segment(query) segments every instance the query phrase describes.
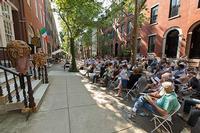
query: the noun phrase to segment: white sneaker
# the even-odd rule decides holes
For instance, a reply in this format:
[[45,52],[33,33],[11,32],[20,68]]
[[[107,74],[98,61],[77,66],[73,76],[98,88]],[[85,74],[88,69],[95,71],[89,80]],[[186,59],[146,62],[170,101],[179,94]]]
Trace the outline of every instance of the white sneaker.
[[191,133],[191,128],[187,127],[186,127],[179,133]]

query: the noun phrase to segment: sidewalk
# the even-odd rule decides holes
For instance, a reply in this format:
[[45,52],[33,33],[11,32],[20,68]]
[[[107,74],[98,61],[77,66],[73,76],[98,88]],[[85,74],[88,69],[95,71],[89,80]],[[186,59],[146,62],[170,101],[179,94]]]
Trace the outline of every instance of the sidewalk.
[[64,73],[62,66],[57,66],[51,69],[55,69],[49,72],[50,82],[50,86],[47,92],[43,102],[38,112],[31,115],[28,121],[25,120],[24,114],[17,113],[15,112],[0,116],[0,132],[3,133],[110,133],[114,132],[123,131],[122,133],[128,133],[130,129],[134,132],[146,132],[138,128],[132,129],[133,125],[125,120],[118,110],[117,110],[109,104],[111,102],[108,100],[101,100],[103,95],[100,91],[94,91],[89,84],[84,84],[84,81],[78,73],[68,73],[66,70]]
[[[50,85],[42,104],[38,112],[31,115],[28,121],[25,120],[24,114],[18,113],[9,113],[0,117],[0,133],[145,133],[149,132],[153,127],[153,123],[149,122],[149,118],[143,117],[136,117],[135,122],[128,121],[126,114],[122,109],[123,106],[127,106],[119,99],[117,99],[106,93],[104,88],[100,88],[95,86],[88,83],[87,79],[83,78],[79,73],[69,73],[63,70],[63,65],[56,65],[51,68],[49,73]],[[179,133],[183,124],[179,123],[176,131]]]

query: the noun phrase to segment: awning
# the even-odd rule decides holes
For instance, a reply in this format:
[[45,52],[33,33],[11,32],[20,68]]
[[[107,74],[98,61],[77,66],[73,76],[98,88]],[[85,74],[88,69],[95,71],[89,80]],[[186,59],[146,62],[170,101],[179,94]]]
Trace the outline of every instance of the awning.
[[61,49],[59,49],[57,50],[53,52],[52,51],[52,55],[55,55],[62,52],[66,53]]

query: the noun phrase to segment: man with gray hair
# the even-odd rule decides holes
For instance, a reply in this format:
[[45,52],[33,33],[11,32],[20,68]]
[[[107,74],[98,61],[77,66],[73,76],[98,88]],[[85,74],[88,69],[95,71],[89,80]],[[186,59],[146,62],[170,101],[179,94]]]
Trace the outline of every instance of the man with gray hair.
[[134,105],[132,109],[131,116],[129,117],[133,117],[136,116],[136,112],[142,107],[143,107],[149,111],[153,113],[157,113],[161,115],[162,116],[167,116],[175,111],[175,110],[179,104],[178,101],[177,96],[174,91],[174,87],[172,82],[167,81],[162,83],[162,88],[165,92],[163,95],[158,98],[153,97],[148,94],[143,95],[138,98]]

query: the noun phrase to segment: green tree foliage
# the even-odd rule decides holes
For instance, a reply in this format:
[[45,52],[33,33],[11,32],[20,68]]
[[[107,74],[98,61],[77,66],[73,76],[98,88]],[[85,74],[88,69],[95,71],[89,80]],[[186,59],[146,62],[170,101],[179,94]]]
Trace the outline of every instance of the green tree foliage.
[[82,34],[82,43],[85,50],[86,50],[85,53],[87,53],[86,56],[89,57],[91,52],[89,49],[92,47],[92,29],[90,28],[88,29],[87,30],[87,31]]
[[[119,18],[121,18],[129,16],[129,14],[133,14],[134,16],[134,18],[132,22],[133,28],[132,32],[131,30],[133,36],[130,44],[131,46],[131,59],[133,64],[134,64],[136,60],[137,48],[137,42],[138,30],[142,25],[146,18],[144,12],[142,12],[146,9],[145,2],[146,4],[146,0],[123,0],[120,2],[115,1],[117,0],[112,0],[112,4],[111,5],[99,19],[98,24],[99,24],[98,28],[101,29],[103,29],[115,25],[116,28],[118,24],[114,24],[116,23],[115,21]],[[102,36],[101,38],[102,42],[106,42],[108,41],[104,34],[98,36]],[[120,38],[121,34],[119,31],[115,30],[115,34],[117,34]],[[136,5],[138,6],[135,6]]]
[[75,56],[75,51],[74,40],[78,37],[89,27],[90,27],[94,26],[95,22],[96,21],[94,21],[102,10],[101,9],[101,3],[100,3],[95,0],[55,0],[56,6],[57,4],[57,9],[56,11],[60,17],[62,21],[62,25],[63,29],[68,37],[70,44],[70,52],[72,57],[71,64],[69,71],[77,71]]

